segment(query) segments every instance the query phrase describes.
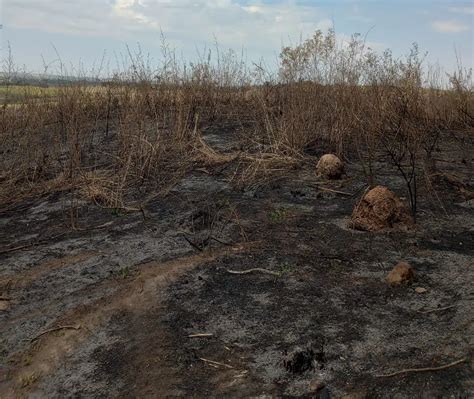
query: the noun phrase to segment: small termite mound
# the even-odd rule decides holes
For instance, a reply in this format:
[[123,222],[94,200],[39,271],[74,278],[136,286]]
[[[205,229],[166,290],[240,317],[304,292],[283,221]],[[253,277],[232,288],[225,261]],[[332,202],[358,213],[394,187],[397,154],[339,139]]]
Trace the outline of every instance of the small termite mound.
[[391,190],[384,186],[377,186],[367,192],[356,206],[353,212],[349,223],[349,227],[355,229],[365,231],[378,231],[386,229],[399,228],[409,228],[414,225],[414,221],[409,209]]
[[324,154],[319,160],[316,166],[316,171],[318,176],[322,176],[329,179],[340,179],[344,172],[344,164],[336,155],[332,154]]

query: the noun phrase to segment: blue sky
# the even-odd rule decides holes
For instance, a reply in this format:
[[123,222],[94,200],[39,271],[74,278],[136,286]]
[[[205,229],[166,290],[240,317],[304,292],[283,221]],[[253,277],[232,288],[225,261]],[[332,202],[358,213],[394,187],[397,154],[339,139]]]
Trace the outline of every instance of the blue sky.
[[36,71],[42,70],[42,56],[54,69],[56,56],[54,46],[66,64],[78,65],[82,63],[87,68],[100,60],[105,49],[113,64],[114,54],[124,53],[126,43],[133,47],[138,43],[158,62],[160,51],[160,32],[163,32],[169,44],[187,59],[196,58],[197,49],[201,50],[207,45],[212,47],[215,37],[221,48],[245,49],[247,59],[254,61],[264,58],[270,65],[275,62],[282,44],[297,43],[300,37],[307,37],[316,29],[327,29],[334,25],[341,40],[356,32],[368,35],[369,44],[378,51],[390,47],[397,56],[407,53],[412,42],[416,41],[428,54],[428,62],[437,63],[450,70],[455,64],[455,49],[467,68],[474,65],[473,35],[474,1],[387,0],[381,1],[337,0],[330,1],[302,0],[83,0],[3,0],[0,16],[2,25],[2,50],[4,54],[7,41],[11,44],[16,62]]

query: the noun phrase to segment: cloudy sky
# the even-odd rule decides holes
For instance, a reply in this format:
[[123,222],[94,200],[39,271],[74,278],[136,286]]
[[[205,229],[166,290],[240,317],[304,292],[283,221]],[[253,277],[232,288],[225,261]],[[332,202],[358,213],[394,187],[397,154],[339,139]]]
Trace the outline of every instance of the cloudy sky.
[[36,71],[40,70],[44,59],[49,62],[56,58],[54,47],[65,62],[77,65],[81,62],[88,67],[101,58],[105,49],[109,58],[116,58],[114,54],[124,53],[125,45],[135,46],[137,42],[158,61],[160,46],[160,31],[164,34],[171,46],[188,59],[195,57],[197,52],[217,40],[222,48],[244,49],[248,60],[266,59],[269,64],[275,61],[282,45],[298,42],[299,38],[308,36],[316,29],[326,29],[334,25],[338,36],[344,37],[356,32],[364,34],[369,31],[368,40],[375,49],[391,48],[397,55],[406,54],[412,42],[418,42],[421,49],[429,51],[429,62],[437,62],[449,69],[455,64],[455,49],[466,67],[474,65],[473,40],[474,1],[400,0],[170,0],[0,0],[1,6],[0,16],[2,25],[2,50],[4,56],[7,42],[11,44],[16,62]]

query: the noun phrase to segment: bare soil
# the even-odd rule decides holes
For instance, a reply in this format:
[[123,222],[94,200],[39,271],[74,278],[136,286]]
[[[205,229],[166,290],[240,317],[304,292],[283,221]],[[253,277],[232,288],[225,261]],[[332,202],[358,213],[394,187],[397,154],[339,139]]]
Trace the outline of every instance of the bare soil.
[[[1,211],[0,219],[0,397],[62,398],[69,397],[233,397],[338,398],[346,396],[353,398],[466,398],[474,396],[473,362],[474,202],[447,179],[439,178],[430,191],[421,182],[417,228],[405,231],[362,232],[347,228],[351,212],[366,189],[366,180],[356,161],[346,163],[346,175],[341,181],[326,181],[316,175],[315,162],[248,189],[235,189],[222,165],[188,173],[168,194],[148,203],[144,214],[110,210],[74,198],[75,193],[63,192],[32,199]],[[454,144],[446,141],[438,165],[443,174],[456,175],[468,188],[473,186],[472,159],[462,159]],[[393,288],[384,281],[387,273],[400,261],[406,261],[416,269],[414,282]],[[377,162],[378,182],[391,188],[400,197],[406,196],[403,180],[391,166]],[[231,148],[236,143],[213,132],[207,141],[216,148]],[[459,360],[464,361],[441,370],[409,371],[389,377],[379,376],[413,368],[436,368]],[[76,229],[70,227],[71,206],[78,214]],[[229,273],[258,268],[273,272]],[[427,289],[417,294],[416,287]]]

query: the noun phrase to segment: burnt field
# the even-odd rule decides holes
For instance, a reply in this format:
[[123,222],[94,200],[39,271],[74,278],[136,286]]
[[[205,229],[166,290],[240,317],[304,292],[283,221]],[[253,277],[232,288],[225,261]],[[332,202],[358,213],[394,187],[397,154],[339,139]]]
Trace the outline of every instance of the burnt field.
[[131,69],[92,85],[79,79],[50,88],[5,84],[0,111],[0,398],[124,397],[393,398],[466,398],[474,396],[473,364],[474,154],[474,104],[472,71],[460,67],[443,81],[441,72],[424,66],[416,44],[404,60],[368,50],[359,34],[340,46],[332,30],[325,35],[319,32],[296,47],[282,49],[278,75],[272,75],[259,64],[251,71],[233,52],[219,54],[220,59],[180,66],[166,50],[162,68],[153,69],[142,54],[129,52]]
[[[339,181],[317,177],[313,161],[260,183],[239,189],[229,183],[239,160],[186,172],[167,193],[149,201],[140,211],[105,208],[85,200],[71,199],[75,193],[65,190],[23,200],[1,212],[1,300],[1,397],[267,397],[446,397],[469,397],[472,393],[472,301],[474,241],[474,222],[472,193],[472,160],[459,157],[457,136],[446,135],[439,160],[447,175],[457,175],[457,184],[443,177],[435,181],[429,192],[420,187],[416,227],[370,232],[348,228],[351,213],[366,189],[366,181],[358,162],[346,161],[346,173]],[[381,161],[374,164],[379,182],[405,197],[405,182],[391,165]],[[393,287],[384,280],[391,269],[401,260],[408,262],[416,272],[412,281]],[[234,148],[233,136],[222,132],[202,136],[224,154]],[[380,376],[409,369],[445,366],[460,360],[457,364],[443,370],[409,371],[392,376]],[[78,218],[73,229],[70,224],[70,202]],[[230,273],[259,268],[265,270],[242,274]]]

